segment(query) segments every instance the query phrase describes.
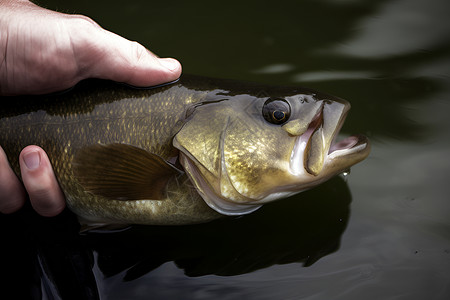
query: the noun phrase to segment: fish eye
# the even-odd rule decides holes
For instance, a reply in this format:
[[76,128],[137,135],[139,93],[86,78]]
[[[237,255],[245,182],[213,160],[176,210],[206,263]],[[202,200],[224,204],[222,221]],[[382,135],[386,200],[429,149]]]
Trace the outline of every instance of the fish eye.
[[285,99],[279,98],[269,98],[264,104],[262,109],[262,113],[265,120],[270,123],[278,125],[285,123],[289,119],[291,111],[289,103]]

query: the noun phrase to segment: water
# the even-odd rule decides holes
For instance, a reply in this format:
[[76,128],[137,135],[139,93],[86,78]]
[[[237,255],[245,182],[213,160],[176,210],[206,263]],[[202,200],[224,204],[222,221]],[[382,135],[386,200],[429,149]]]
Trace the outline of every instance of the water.
[[[343,130],[344,134],[361,133],[368,135],[372,142],[372,153],[367,160],[354,167],[344,180],[340,176],[301,196],[269,205],[247,217],[204,225],[179,228],[134,227],[127,231],[108,234],[68,235],[68,215],[45,221],[29,214],[2,218],[7,237],[28,246],[15,248],[9,263],[18,274],[8,276],[23,288],[17,292],[53,295],[98,295],[103,299],[421,299],[450,299],[450,187],[449,182],[450,108],[450,3],[446,0],[398,0],[368,1],[334,0],[262,3],[246,2],[213,4],[209,1],[184,2],[178,1],[60,1],[40,0],[41,5],[61,11],[88,15],[106,28],[143,44],[162,56],[174,56],[182,62],[185,73],[279,84],[299,84],[337,95],[350,101],[353,106]],[[37,250],[41,261],[36,263]]]

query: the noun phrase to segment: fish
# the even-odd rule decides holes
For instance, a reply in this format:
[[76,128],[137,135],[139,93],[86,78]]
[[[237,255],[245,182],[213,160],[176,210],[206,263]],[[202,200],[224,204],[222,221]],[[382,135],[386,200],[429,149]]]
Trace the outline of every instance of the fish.
[[33,144],[42,147],[47,153],[70,210],[77,215],[81,224],[95,226],[116,224],[181,225],[202,223],[226,216],[238,216],[252,213],[266,203],[287,197],[309,189],[345,171],[368,156],[370,152],[370,141],[363,135],[352,135],[337,142],[337,137],[350,108],[349,101],[304,87],[276,86],[183,74],[177,81],[150,88],[137,88],[109,81],[92,79],[82,81],[69,91],[41,96],[3,97],[0,109],[0,144],[4,150],[15,173],[20,177],[18,158],[20,152],[25,146]]

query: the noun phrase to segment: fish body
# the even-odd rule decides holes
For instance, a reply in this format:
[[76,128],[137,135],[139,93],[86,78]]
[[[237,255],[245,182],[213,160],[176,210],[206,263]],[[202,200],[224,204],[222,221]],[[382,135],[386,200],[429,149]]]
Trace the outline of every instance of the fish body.
[[83,82],[70,91],[54,95],[27,97],[9,97],[3,100],[0,109],[0,144],[5,151],[15,172],[19,174],[18,154],[26,145],[35,144],[46,150],[70,209],[79,216],[81,222],[87,224],[135,224],[176,225],[206,222],[224,215],[240,215],[250,213],[265,203],[297,193],[310,188],[349,168],[369,155],[369,142],[364,136],[352,136],[338,143],[334,141],[350,107],[348,103],[341,99],[304,88],[276,87],[185,75],[176,82],[149,89],[136,89],[112,82],[93,80]]

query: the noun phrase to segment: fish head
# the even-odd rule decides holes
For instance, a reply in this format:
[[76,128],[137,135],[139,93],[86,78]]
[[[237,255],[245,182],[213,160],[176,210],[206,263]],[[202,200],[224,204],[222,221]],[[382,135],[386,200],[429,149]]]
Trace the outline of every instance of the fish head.
[[180,151],[180,161],[189,177],[207,204],[215,210],[224,215],[239,215],[249,213],[259,208],[262,204],[306,190],[323,182],[335,175],[348,170],[351,166],[368,156],[370,149],[368,139],[361,135],[351,136],[336,143],[336,138],[351,105],[346,101],[336,97],[308,90],[295,90],[290,92],[252,93],[245,93],[234,95],[223,93],[216,93],[212,100],[200,103],[190,112],[185,124],[175,137],[173,143]]

